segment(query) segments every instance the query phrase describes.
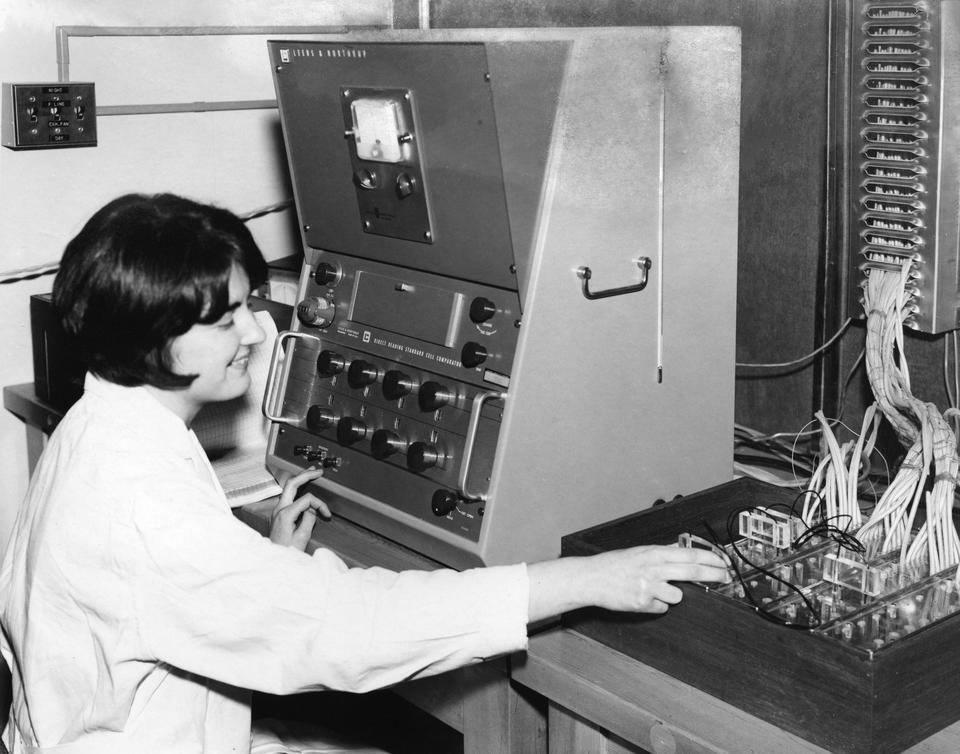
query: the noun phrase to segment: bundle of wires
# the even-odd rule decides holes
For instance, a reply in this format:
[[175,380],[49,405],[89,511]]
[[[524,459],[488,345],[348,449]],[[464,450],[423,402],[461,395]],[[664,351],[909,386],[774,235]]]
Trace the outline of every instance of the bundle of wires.
[[814,527],[818,520],[831,522],[844,532],[854,532],[861,528],[862,518],[859,505],[858,487],[860,479],[869,472],[869,458],[875,446],[879,429],[880,417],[874,403],[865,412],[862,429],[856,440],[840,445],[822,411],[816,412],[815,416],[821,427],[822,437],[827,450],[811,476],[803,496],[804,503],[800,517],[807,527]]
[[[952,520],[952,510],[958,467],[955,436],[946,420],[934,404],[913,397],[903,347],[903,319],[911,311],[907,289],[910,273],[910,261],[906,260],[898,267],[875,267],[868,270],[864,291],[864,309],[867,315],[866,340],[867,375],[876,402],[867,412],[860,440],[866,435],[869,422],[875,422],[875,409],[879,410],[890,423],[907,452],[895,477],[858,533],[859,540],[866,546],[868,557],[899,550],[901,565],[915,567],[925,562],[928,573],[935,573],[960,563],[960,540]],[[857,502],[842,497],[851,493],[850,469],[860,460],[852,448],[846,478],[841,472],[842,452],[824,422],[824,435],[830,445],[830,454],[822,471],[818,467],[819,483],[837,480],[836,494],[820,493],[824,500],[836,496],[838,506]],[[912,533],[921,501],[925,504],[926,519],[916,534]],[[867,444],[876,439],[875,423]]]

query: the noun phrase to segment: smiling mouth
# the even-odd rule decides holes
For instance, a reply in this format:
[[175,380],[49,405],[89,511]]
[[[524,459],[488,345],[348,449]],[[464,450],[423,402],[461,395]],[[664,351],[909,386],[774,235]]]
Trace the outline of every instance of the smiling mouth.
[[229,366],[236,368],[246,369],[248,367],[250,355],[251,354],[247,353],[234,359]]

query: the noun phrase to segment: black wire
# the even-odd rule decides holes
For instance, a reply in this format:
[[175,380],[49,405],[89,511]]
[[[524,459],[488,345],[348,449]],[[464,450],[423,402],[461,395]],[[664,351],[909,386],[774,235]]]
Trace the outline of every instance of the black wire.
[[[796,593],[808,609],[812,622],[808,626],[795,623],[773,612],[755,598],[736,559],[731,556],[730,561],[734,573],[743,590],[744,596],[760,616],[774,623],[788,628],[808,631],[819,626],[823,623],[815,605],[802,588],[783,578],[779,574],[752,561],[745,555],[737,544],[737,538],[734,534],[734,522],[742,512],[763,510],[756,506],[748,506],[735,509],[728,514],[726,522],[728,545],[739,559],[755,571],[783,585]],[[842,529],[825,519],[809,527],[790,544],[792,550],[798,550],[813,537],[821,536],[836,542],[838,547],[862,554],[866,549],[858,539],[847,531],[849,523]],[[803,491],[790,504],[776,503],[766,509],[780,509],[795,517],[797,505],[805,495],[812,494],[822,497],[817,491]],[[721,549],[725,549],[718,536],[708,522],[704,521],[703,526],[715,544]]]
[[733,523],[742,511],[759,510],[754,506],[735,509],[728,515],[726,526],[730,546],[738,557],[753,569],[794,591],[806,605],[815,623],[804,626],[794,623],[776,614],[769,610],[755,599],[750,588],[736,568],[740,582],[744,589],[745,596],[761,616],[775,623],[791,628],[804,630],[819,627],[822,623],[814,605],[801,588],[788,581],[772,571],[753,562],[741,551],[735,540],[733,529]]
[[[4,285],[17,283],[36,279],[45,276],[55,274],[59,271],[59,265],[50,269],[38,272],[0,280],[0,285]],[[273,206],[252,213],[241,218],[245,222],[249,220],[258,218],[268,214],[286,209],[293,204],[293,200],[286,200]]]
[[9,284],[36,279],[43,276],[54,274],[60,269],[56,267],[51,269],[40,272],[30,274],[17,277],[0,280],[0,284]]

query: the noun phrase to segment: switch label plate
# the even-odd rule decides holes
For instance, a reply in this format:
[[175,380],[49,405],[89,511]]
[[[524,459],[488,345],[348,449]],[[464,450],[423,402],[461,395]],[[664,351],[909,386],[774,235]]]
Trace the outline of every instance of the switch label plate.
[[2,83],[2,145],[12,149],[28,149],[97,146],[97,137],[95,87],[93,83],[68,82],[48,83],[6,83]]

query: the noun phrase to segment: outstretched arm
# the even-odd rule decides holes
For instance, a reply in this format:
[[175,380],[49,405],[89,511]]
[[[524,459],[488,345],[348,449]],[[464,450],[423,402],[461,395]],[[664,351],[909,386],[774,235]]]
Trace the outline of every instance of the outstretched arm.
[[567,611],[589,606],[596,606],[619,611],[662,613],[681,600],[682,591],[671,582],[680,581],[724,582],[729,580],[725,563],[716,555],[706,550],[681,548],[674,546],[639,546],[585,557],[568,557],[532,564],[527,567],[530,581],[529,620],[535,622]]

